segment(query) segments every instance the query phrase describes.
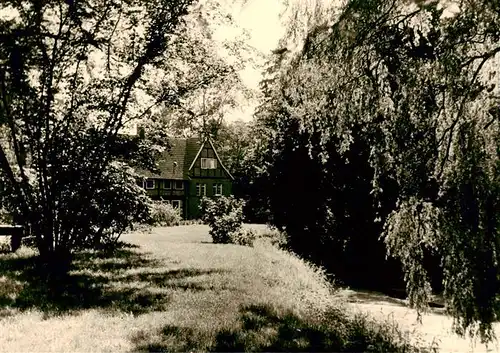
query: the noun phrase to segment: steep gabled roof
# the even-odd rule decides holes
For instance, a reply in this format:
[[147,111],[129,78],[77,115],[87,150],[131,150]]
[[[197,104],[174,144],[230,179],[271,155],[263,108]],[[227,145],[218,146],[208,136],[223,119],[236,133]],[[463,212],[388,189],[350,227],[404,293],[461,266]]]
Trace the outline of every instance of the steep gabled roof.
[[190,156],[197,152],[199,148],[199,143],[198,139],[185,139],[175,138],[170,140],[171,148],[164,151],[158,160],[158,165],[159,173],[155,174],[148,171],[141,172],[145,177],[166,179],[181,180],[188,179],[188,175],[190,163]]
[[189,138],[187,139],[186,140],[186,149],[185,158],[186,176],[188,175],[192,165],[204,146],[204,144],[202,140],[197,138]]
[[192,160],[189,170],[191,170],[192,169],[202,150],[205,144],[208,142],[213,150],[218,161],[220,165],[232,180],[234,180],[234,178],[230,172],[229,172],[220,158],[210,138],[207,138],[201,145],[198,151],[198,152]]
[[191,138],[183,139],[178,138],[170,140],[171,148],[163,152],[158,161],[158,168],[160,172],[157,174],[146,171],[141,172],[145,177],[178,180],[185,180],[189,179],[189,172],[194,165],[206,143],[209,143],[212,148],[219,163],[229,176],[230,178],[234,180],[233,176],[229,172],[224,165],[217,153],[210,139],[207,139],[203,141],[197,138]]

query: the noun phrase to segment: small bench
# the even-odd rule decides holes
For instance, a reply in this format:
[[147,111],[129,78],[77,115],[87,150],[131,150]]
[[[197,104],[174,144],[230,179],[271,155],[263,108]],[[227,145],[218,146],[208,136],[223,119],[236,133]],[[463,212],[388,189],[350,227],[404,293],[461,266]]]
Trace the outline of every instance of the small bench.
[[21,245],[21,241],[23,236],[24,231],[23,226],[19,225],[0,225],[0,236],[10,236],[10,247],[11,252],[14,252],[18,250]]

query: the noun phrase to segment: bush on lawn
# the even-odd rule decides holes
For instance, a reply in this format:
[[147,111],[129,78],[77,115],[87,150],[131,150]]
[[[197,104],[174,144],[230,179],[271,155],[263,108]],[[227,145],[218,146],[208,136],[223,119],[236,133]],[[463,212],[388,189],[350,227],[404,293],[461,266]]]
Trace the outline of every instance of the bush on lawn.
[[243,209],[245,202],[232,196],[227,197],[221,196],[213,199],[207,198],[203,198],[200,205],[203,221],[211,227],[209,232],[214,243],[219,243],[226,244],[230,243],[251,246],[255,237],[255,232],[242,229],[243,217]]
[[240,230],[230,234],[231,239],[230,243],[246,246],[253,246],[254,242],[256,238],[256,233],[251,229],[246,229],[240,228]]
[[205,223],[200,219],[189,219],[187,220],[182,220],[179,224],[179,225],[183,226],[196,225],[200,225]]
[[13,224],[14,222],[12,215],[5,207],[1,207],[0,210],[0,222],[3,224]]
[[0,254],[7,253],[11,252],[10,237],[11,236],[2,236],[4,237],[0,237]]
[[180,224],[182,220],[179,210],[173,207],[170,203],[162,201],[152,201],[150,207],[150,214],[149,225],[156,226],[175,226]]
[[288,242],[287,235],[285,231],[280,231],[276,229],[270,229],[260,234],[258,238],[263,241],[268,243],[277,248],[285,250],[289,250],[288,247]]

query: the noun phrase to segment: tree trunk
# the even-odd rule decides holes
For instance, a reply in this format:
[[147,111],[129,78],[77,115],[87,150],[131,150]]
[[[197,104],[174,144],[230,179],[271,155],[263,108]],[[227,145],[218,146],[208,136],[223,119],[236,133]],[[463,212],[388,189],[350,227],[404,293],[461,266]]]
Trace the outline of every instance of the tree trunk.
[[62,278],[66,276],[70,270],[71,265],[73,257],[70,251],[61,249],[57,249],[40,255],[40,261],[41,269],[44,275],[47,275],[47,278],[57,280]]
[[42,272],[51,277],[58,278],[65,275],[69,272],[72,259],[72,255],[70,250],[62,244],[54,244],[53,240],[54,238],[54,234],[48,234],[42,230],[46,227],[38,226],[33,230],[37,240],[37,246],[39,253],[39,258]]

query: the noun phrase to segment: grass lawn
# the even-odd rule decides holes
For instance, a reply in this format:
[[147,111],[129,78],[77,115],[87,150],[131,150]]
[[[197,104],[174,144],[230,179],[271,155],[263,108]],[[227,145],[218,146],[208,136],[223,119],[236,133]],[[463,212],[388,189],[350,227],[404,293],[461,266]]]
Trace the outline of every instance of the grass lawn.
[[[301,351],[326,350],[341,343],[349,351],[360,351],[366,346],[373,347],[372,342],[383,342],[388,335],[400,338],[400,332],[389,326],[379,328],[369,320],[359,317],[347,325],[343,318],[348,307],[338,293],[334,293],[322,274],[295,257],[262,243],[253,248],[234,245],[212,244],[206,226],[193,225],[168,228],[158,228],[149,234],[128,234],[121,239],[129,244],[111,254],[87,253],[78,255],[70,277],[57,283],[57,291],[39,279],[32,254],[28,249],[22,249],[15,254],[0,255],[0,352],[72,352],[201,351],[241,351],[245,350],[280,351],[290,350]],[[377,349],[381,351],[392,350],[389,345]]]

